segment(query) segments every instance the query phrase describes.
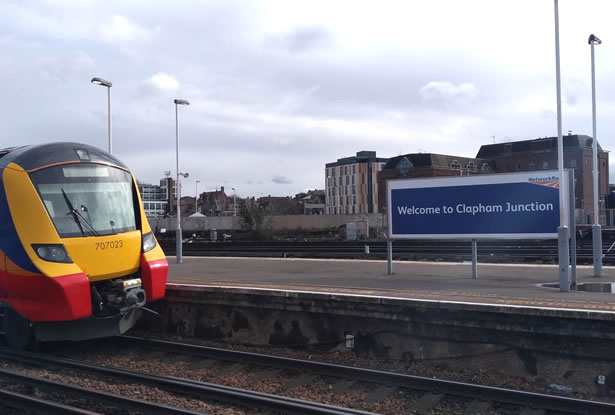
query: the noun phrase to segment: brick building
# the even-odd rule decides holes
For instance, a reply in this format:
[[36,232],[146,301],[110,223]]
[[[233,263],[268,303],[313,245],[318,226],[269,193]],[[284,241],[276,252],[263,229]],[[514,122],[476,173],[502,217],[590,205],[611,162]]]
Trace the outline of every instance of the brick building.
[[[557,160],[557,137],[545,137],[536,139],[504,143],[490,144],[481,146],[475,159],[448,155],[416,153],[391,158],[385,165],[379,177],[379,187],[383,190],[379,196],[380,207],[386,207],[386,180],[406,178],[415,178],[493,173],[522,172],[558,169]],[[589,215],[593,215],[592,137],[584,135],[569,135],[563,137],[564,168],[575,170],[575,208],[584,210]],[[602,201],[608,192],[609,163],[608,153],[598,145],[599,196]]]
[[[476,157],[493,160],[494,170],[499,173],[525,171],[554,170],[558,168],[557,159],[557,137],[547,137],[538,139],[486,145],[482,145]],[[592,150],[593,138],[585,135],[574,135],[570,134],[563,137],[564,169],[575,169],[575,208],[585,210],[589,214],[593,214],[593,155]],[[599,198],[603,199],[608,193],[609,168],[608,152],[604,151],[598,143]]]
[[386,212],[387,198],[386,185],[386,181],[392,179],[425,178],[429,177],[458,176],[492,173],[494,168],[493,161],[480,159],[429,153],[411,153],[391,158],[384,166],[379,175],[379,188],[383,190],[378,194],[380,210],[380,214]]

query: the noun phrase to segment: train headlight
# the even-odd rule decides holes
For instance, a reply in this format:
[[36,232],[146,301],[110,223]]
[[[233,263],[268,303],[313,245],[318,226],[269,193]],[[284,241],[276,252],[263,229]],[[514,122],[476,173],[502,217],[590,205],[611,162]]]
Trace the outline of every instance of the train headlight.
[[64,263],[71,263],[73,262],[66,251],[64,246],[61,244],[32,244],[32,247],[40,258],[46,261]]
[[149,251],[153,249],[156,245],[156,240],[152,232],[149,232],[149,233],[142,235],[142,249],[144,253]]

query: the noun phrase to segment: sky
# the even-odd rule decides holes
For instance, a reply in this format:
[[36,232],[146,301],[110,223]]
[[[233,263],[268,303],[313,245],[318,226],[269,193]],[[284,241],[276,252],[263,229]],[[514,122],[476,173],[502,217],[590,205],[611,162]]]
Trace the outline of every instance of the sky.
[[[313,188],[324,189],[325,164],[363,150],[376,151],[379,158],[422,152],[474,157],[482,144],[557,136],[554,2],[549,0],[490,1],[486,0],[375,1],[161,0],[0,0],[0,97],[0,148],[58,141],[74,141],[107,149],[107,88],[89,83],[93,76],[111,81],[113,153],[143,182],[156,183],[169,171],[176,175],[175,98],[188,100],[191,105],[178,107],[180,171],[190,173],[183,183],[183,196],[224,187],[227,194],[240,197],[287,196]],[[559,0],[563,132],[592,136],[591,49],[586,40],[592,32],[605,43],[595,46],[597,137],[604,150],[615,147],[615,2],[608,0]],[[615,182],[615,156],[610,159],[611,182]]]

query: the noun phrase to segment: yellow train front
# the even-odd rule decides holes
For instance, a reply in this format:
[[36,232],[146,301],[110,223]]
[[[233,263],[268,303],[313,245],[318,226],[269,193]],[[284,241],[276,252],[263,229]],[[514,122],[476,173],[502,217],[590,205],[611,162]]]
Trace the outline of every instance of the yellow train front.
[[134,325],[141,315],[145,303],[164,297],[168,267],[167,261],[152,232],[145,215],[134,178],[126,166],[110,154],[88,145],[73,143],[53,143],[41,145],[17,147],[0,151],[0,330],[13,347],[26,347],[34,341],[77,340],[108,336],[123,333]]

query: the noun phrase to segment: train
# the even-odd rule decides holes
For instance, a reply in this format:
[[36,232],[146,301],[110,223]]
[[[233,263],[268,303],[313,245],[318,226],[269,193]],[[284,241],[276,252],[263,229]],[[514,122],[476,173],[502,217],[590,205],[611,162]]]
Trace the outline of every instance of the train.
[[12,147],[0,151],[0,333],[12,347],[27,348],[41,341],[84,340],[121,334],[133,327],[145,312],[150,311],[146,304],[164,297],[168,270],[167,260],[147,221],[135,179],[129,168],[111,154],[89,145],[68,142]]

